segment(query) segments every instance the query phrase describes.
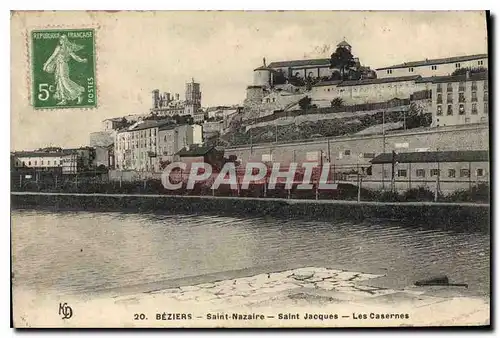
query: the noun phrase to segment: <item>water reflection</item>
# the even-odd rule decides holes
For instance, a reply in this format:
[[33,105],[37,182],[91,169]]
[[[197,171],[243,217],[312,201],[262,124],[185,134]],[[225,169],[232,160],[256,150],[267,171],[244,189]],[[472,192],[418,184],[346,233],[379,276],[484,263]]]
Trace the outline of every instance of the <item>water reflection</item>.
[[267,217],[245,218],[202,215],[172,215],[72,212],[46,212],[18,210],[12,212],[12,236],[14,284],[48,292],[68,293],[106,289],[225,271],[266,266],[297,265],[344,267],[356,270],[383,269],[395,278],[405,278],[409,280],[414,276],[431,273],[445,273],[454,281],[469,284],[472,291],[483,296],[489,294],[489,238],[488,234],[433,230],[378,220],[359,222],[334,222],[274,219]]

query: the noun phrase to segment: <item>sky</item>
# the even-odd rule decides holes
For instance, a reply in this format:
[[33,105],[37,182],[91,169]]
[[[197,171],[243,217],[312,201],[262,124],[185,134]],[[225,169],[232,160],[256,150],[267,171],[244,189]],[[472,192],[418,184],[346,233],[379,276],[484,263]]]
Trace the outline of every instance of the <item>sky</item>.
[[[267,62],[308,58],[328,58],[338,42],[345,39],[351,44],[353,54],[358,57],[363,65],[376,68],[404,62],[469,54],[487,53],[487,37],[485,15],[481,12],[303,12],[153,12],[15,12],[11,17],[11,150],[25,150],[48,146],[75,147],[89,144],[89,133],[102,129],[102,119],[140,113],[147,113],[151,105],[151,91],[155,89],[179,94],[184,97],[185,83],[193,79],[201,84],[203,106],[241,104],[245,97],[245,88],[252,83],[253,69],[261,65],[264,56]],[[30,73],[28,31],[56,27],[73,28],[97,27],[96,44],[98,108],[85,110],[81,109],[34,110],[30,103]]]

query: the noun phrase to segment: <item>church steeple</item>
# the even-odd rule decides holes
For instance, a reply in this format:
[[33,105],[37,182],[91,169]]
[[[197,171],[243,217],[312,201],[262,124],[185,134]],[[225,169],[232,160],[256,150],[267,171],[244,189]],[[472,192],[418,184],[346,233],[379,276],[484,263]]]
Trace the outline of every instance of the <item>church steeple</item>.
[[348,49],[350,52],[352,47],[346,40],[344,36],[344,39],[336,45],[338,46],[336,47],[342,47]]

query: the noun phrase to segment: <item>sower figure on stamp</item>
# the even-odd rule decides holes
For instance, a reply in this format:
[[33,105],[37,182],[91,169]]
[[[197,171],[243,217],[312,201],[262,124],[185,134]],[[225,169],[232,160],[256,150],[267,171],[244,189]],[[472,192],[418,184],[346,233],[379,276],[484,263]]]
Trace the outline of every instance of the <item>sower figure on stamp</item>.
[[84,47],[69,41],[66,35],[62,35],[59,40],[59,44],[47,61],[43,64],[43,70],[49,73],[54,73],[56,89],[54,96],[57,100],[61,100],[56,104],[61,105],[65,105],[69,101],[77,100],[77,104],[80,104],[82,100],[82,95],[85,91],[84,87],[81,86],[70,79],[69,74],[70,69],[69,64],[70,58],[78,62],[85,63],[87,59],[79,57],[75,53]]

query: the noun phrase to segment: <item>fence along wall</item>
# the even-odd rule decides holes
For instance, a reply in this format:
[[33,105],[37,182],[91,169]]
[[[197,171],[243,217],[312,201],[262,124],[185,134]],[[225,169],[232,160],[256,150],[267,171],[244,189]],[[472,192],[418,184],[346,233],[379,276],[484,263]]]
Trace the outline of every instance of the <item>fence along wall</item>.
[[109,180],[111,181],[134,182],[147,180],[151,179],[160,180],[161,178],[161,173],[153,172],[146,172],[136,171],[128,170],[130,171],[113,170],[109,170]]
[[359,165],[369,165],[372,157],[384,152],[390,152],[394,150],[398,152],[459,150],[489,150],[489,130],[487,124],[459,126],[453,126],[413,131],[393,133],[382,135],[342,137],[282,144],[276,143],[263,144],[252,146],[233,147],[225,149],[225,157],[235,154],[242,163],[251,162],[279,162],[283,165],[287,165],[291,162],[321,161],[321,155],[323,161],[330,161],[338,167],[355,167]]

